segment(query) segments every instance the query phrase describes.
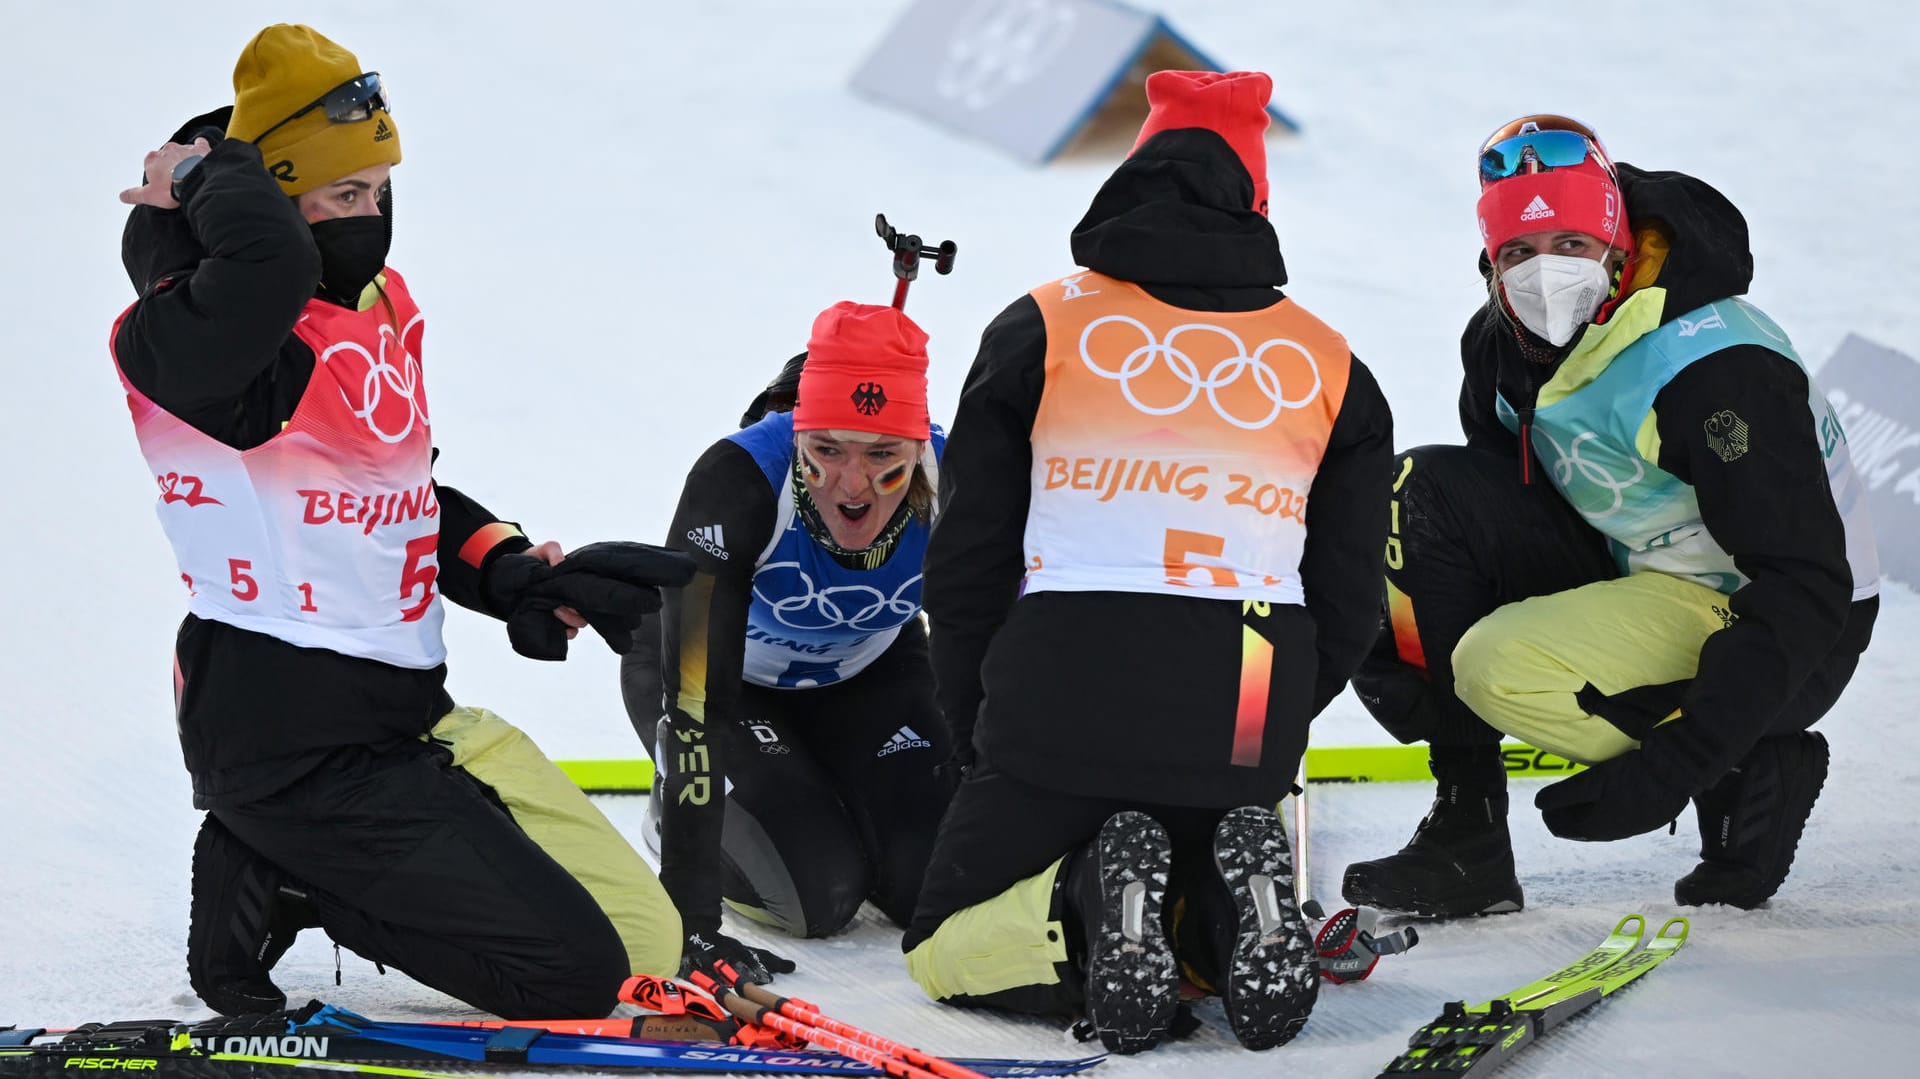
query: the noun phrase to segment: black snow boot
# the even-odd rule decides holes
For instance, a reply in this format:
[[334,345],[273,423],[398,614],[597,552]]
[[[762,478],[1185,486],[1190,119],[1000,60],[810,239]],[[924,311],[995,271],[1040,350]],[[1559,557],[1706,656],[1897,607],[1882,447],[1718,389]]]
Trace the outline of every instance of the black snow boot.
[[302,929],[319,923],[308,895],[279,869],[248,848],[210,814],[203,823],[194,846],[188,949],[188,974],[192,990],[214,1011],[229,1016],[277,1011],[286,1008],[286,999],[268,975]]
[[1229,811],[1215,828],[1213,864],[1236,904],[1237,926],[1220,991],[1232,1033],[1246,1049],[1260,1050],[1286,1044],[1303,1028],[1316,1002],[1319,985],[1319,966],[1310,932],[1295,899],[1291,849],[1280,820],[1271,810],[1248,806]]
[[1436,800],[1407,845],[1392,856],[1350,864],[1343,880],[1343,895],[1350,904],[1429,917],[1459,917],[1520,911],[1525,902],[1516,874],[1507,819],[1509,801],[1504,789],[1504,771],[1491,783],[1489,775],[1462,775],[1442,762],[1438,752],[1432,768],[1439,783]]
[[1123,1055],[1141,1052],[1157,1045],[1167,1034],[1179,1004],[1179,977],[1173,952],[1163,927],[1162,912],[1171,863],[1171,843],[1164,828],[1147,814],[1125,810],[1108,818],[1093,841],[1074,855],[1068,864],[1065,899],[1083,930],[1086,944],[1084,975],[1086,1019],[1109,1052]]
[[1681,905],[1723,904],[1750,910],[1773,896],[1789,873],[1803,830],[1828,774],[1829,750],[1825,737],[1812,731],[1763,739],[1734,770],[1694,800],[1701,836],[1701,864],[1675,884],[1675,901]]

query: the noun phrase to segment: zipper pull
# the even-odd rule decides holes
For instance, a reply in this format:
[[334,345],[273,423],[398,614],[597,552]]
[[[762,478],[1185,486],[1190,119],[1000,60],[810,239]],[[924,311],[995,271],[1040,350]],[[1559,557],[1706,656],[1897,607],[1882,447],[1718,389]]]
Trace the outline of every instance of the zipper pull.
[[1519,409],[1519,432],[1520,476],[1522,485],[1532,485],[1531,461],[1531,429],[1535,409],[1531,406]]

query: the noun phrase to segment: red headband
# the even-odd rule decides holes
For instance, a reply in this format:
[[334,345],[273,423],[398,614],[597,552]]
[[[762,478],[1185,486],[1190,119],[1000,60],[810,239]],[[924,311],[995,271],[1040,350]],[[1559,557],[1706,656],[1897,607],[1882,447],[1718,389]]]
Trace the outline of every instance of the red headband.
[[1630,253],[1634,246],[1620,191],[1602,167],[1590,159],[1578,165],[1504,178],[1487,185],[1478,202],[1479,224],[1489,257],[1497,259],[1500,247],[1517,236],[1546,231],[1575,231],[1594,237]]

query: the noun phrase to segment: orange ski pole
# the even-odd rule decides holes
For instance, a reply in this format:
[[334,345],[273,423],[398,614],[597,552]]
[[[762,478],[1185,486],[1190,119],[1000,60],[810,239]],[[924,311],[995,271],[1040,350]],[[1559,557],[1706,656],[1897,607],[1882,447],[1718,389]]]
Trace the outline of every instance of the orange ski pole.
[[[697,969],[689,974],[696,986],[714,996],[718,1002],[744,1023],[761,1025],[791,1035],[881,1069],[884,1073],[897,1079],[943,1079],[936,1073],[856,1041],[782,1015],[767,1006],[753,1002],[731,987],[722,984]],[[977,1073],[964,1072],[965,1079],[986,1079]]]
[[844,1037],[932,1072],[944,1079],[980,1079],[979,1073],[936,1056],[824,1015],[815,1005],[803,1000],[779,996],[759,985],[743,981],[736,989],[751,1002],[773,1010],[783,1016],[838,1036]]

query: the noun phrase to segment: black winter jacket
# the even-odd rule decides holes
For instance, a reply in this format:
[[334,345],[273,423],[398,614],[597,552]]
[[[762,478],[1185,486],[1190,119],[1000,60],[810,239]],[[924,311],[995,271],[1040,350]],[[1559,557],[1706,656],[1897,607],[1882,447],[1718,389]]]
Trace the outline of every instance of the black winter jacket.
[[[183,184],[179,210],[134,207],[123,233],[122,258],[138,298],[121,323],[113,344],[119,367],[134,387],[177,418],[227,445],[245,449],[265,443],[292,416],[314,368],[314,352],[290,331],[319,284],[320,260],[310,229],[269,173],[252,143],[221,139],[230,108],[189,120],[171,141],[207,136],[215,147]],[[411,670],[320,649],[295,647],[273,637],[189,615],[180,627],[176,651],[179,736],[198,808],[216,808],[263,797],[300,777],[334,747],[417,738],[453,706],[443,687],[447,669]],[[435,484],[440,509],[437,586],[449,601],[489,613],[481,585],[492,557],[531,546],[522,536],[501,541],[477,567],[457,557],[467,539],[497,518],[457,490]]]
[[[1016,600],[1023,574],[1023,538],[1030,496],[1031,430],[1045,383],[1046,329],[1037,303],[1023,295],[988,325],[964,386],[941,470],[940,504],[925,565],[924,603],[929,616],[938,699],[957,746],[973,744],[984,761],[1031,783],[1072,792],[1179,804],[1224,806],[1275,800],[1291,780],[1310,720],[1344,687],[1376,633],[1383,567],[1392,448],[1391,412],[1372,375],[1358,360],[1308,500],[1304,608],[1278,608],[1267,631],[1280,657],[1272,707],[1286,717],[1269,726],[1260,768],[1229,767],[1243,621],[1239,603],[1179,596],[1112,592],[1043,592]],[[1071,237],[1073,258],[1081,266],[1141,285],[1161,302],[1199,312],[1258,310],[1280,302],[1287,276],[1276,236],[1267,218],[1251,211],[1252,180],[1227,143],[1211,130],[1185,129],[1160,133],[1141,146],[1104,184]]]
[[[1657,466],[1693,486],[1706,528],[1750,581],[1730,598],[1737,620],[1708,639],[1682,706],[1691,723],[1671,725],[1673,751],[1649,760],[1676,786],[1698,790],[1726,771],[1766,732],[1770,718],[1824,658],[1839,650],[1855,655],[1867,646],[1878,598],[1853,602],[1844,528],[1832,500],[1819,439],[1808,404],[1808,377],[1799,365],[1777,351],[1742,343],[1703,358],[1683,369],[1654,399],[1660,444]],[[1619,164],[1622,193],[1639,248],[1630,288],[1661,296],[1661,324],[1715,301],[1746,293],[1754,267],[1745,218],[1719,191],[1679,172],[1653,172]],[[1518,326],[1491,301],[1472,316],[1460,341],[1464,376],[1459,408],[1467,443],[1527,461],[1518,439],[1495,416],[1496,391],[1526,417],[1547,381],[1581,337],[1556,352]],[[1730,463],[1708,447],[1708,418],[1726,409],[1737,413],[1753,433],[1750,452]],[[1530,463],[1535,482],[1547,482],[1536,461]]]

